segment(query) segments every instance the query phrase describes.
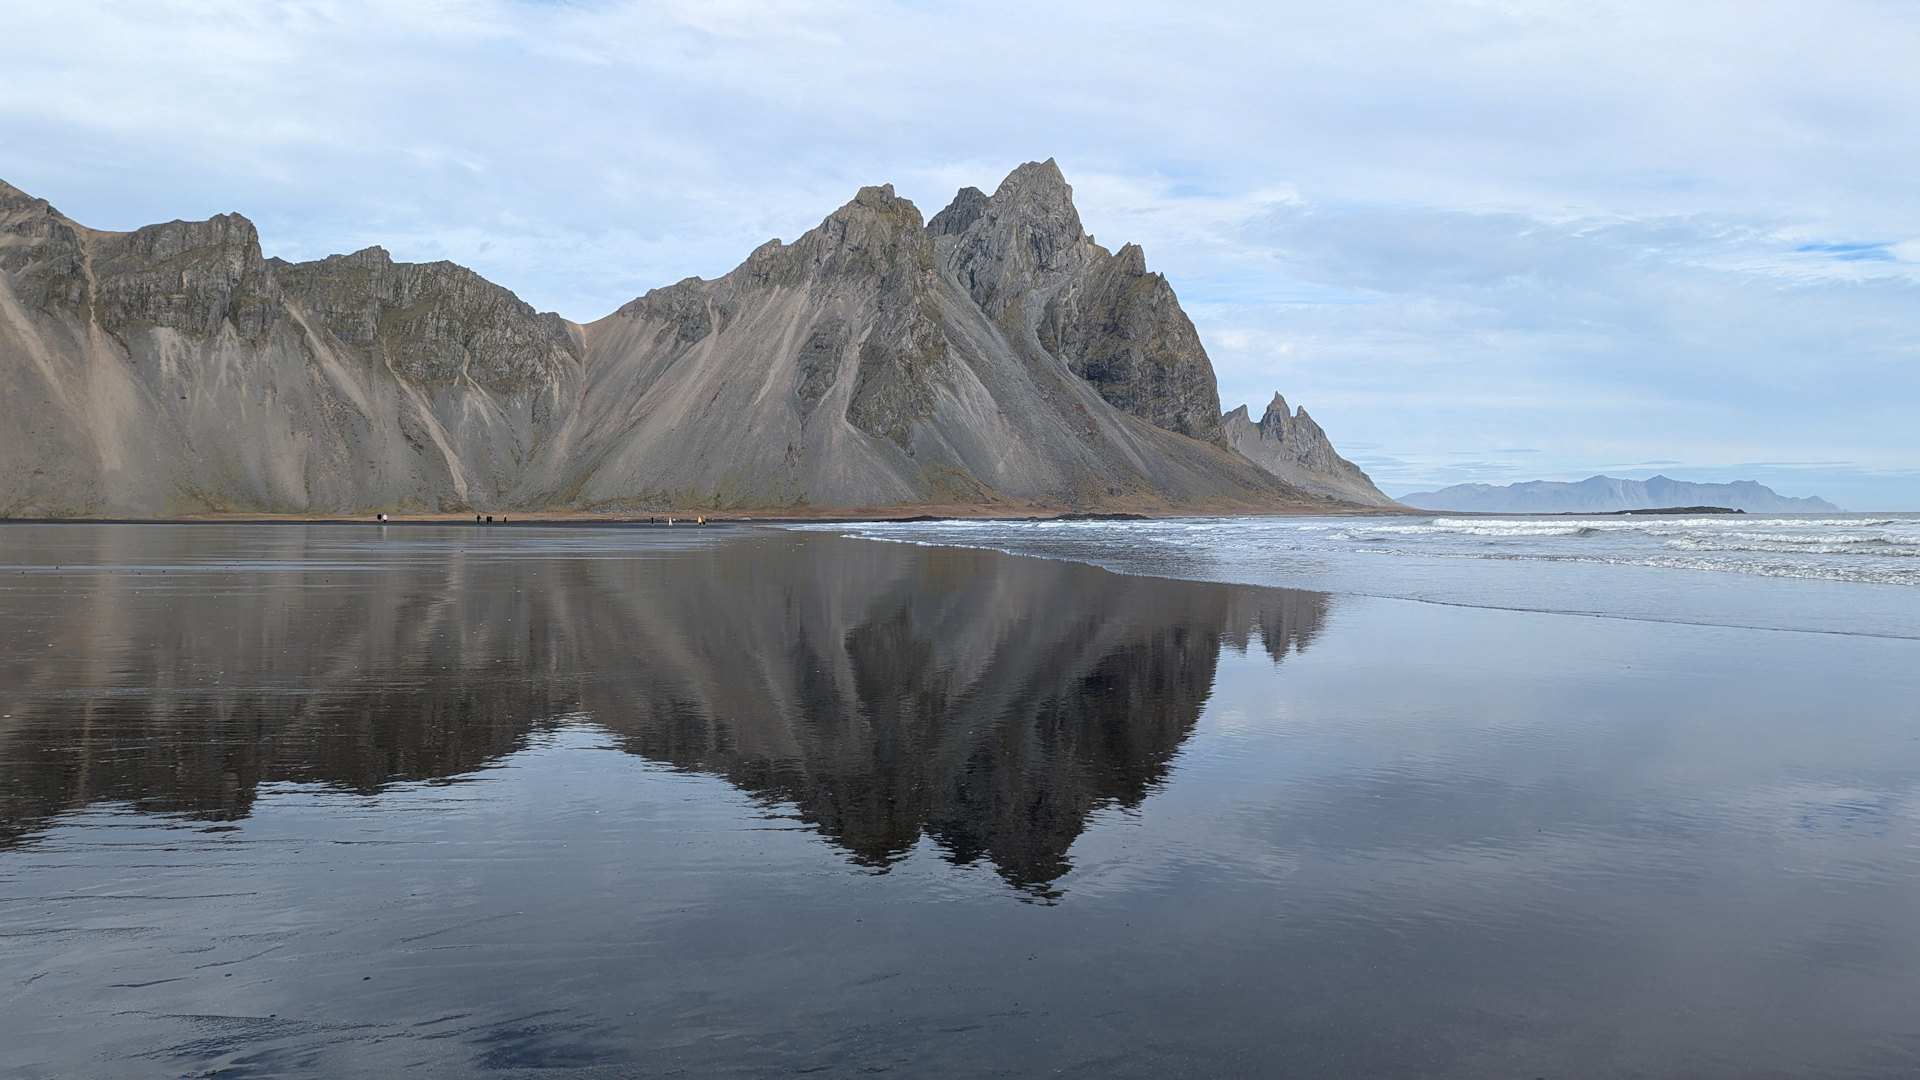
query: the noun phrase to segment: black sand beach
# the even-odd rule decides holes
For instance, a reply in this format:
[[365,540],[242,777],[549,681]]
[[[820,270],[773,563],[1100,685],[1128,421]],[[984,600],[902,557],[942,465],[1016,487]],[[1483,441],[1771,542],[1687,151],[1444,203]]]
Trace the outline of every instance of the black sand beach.
[[1920,1070],[1920,751],[1920,642],[1902,638],[1497,610],[1320,591],[1120,575],[1071,561],[778,530],[41,525],[0,529],[0,1072],[9,1076],[734,1075],[1905,1076]]

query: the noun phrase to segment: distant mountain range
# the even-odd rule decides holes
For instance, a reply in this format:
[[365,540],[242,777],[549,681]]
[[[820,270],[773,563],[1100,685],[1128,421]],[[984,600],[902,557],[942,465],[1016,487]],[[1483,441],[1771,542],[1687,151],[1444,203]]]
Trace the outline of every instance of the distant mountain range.
[[1694,506],[1715,506],[1754,512],[1804,513],[1837,512],[1837,506],[1819,497],[1787,498],[1752,480],[1720,484],[1689,483],[1658,475],[1643,481],[1597,475],[1579,482],[1531,481],[1502,486],[1482,484],[1460,484],[1438,490],[1403,494],[1398,501],[1420,509],[1501,513],[1561,513],[1600,512]]
[[1222,414],[1210,360],[1168,283],[1132,244],[1110,252],[1085,233],[1060,170],[1051,161],[1021,165],[990,195],[968,187],[930,221],[889,186],[869,187],[793,243],[766,242],[729,275],[656,289],[592,324],[573,324],[452,263],[398,263],[378,247],[299,264],[263,256],[254,225],[237,214],[111,233],[86,228],[43,201],[0,182],[0,517],[181,515],[210,512],[341,513],[561,509],[623,513],[682,510],[789,511],[916,506],[1272,511],[1385,501],[1306,416]]

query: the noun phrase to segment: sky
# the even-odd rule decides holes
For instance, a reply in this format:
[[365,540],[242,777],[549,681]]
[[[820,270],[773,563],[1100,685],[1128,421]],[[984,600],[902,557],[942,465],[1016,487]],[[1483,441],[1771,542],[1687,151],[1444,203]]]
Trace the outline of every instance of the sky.
[[1920,3],[1889,0],[1435,0],[1226,3],[1024,2],[370,0],[0,0],[0,177],[105,230],[238,210],[258,224],[266,253],[299,260],[380,244],[404,261],[453,259],[568,319],[592,321],[653,286],[725,273],[768,237],[796,238],[867,184],[891,183],[930,216],[966,184],[989,190],[1023,160],[1057,159],[1089,231],[1110,248],[1134,241],[1173,285],[1209,348],[1225,408],[1248,403],[1256,418],[1276,391],[1315,416],[1340,449],[1393,495],[1455,483],[1664,474],[1698,482],[1750,479],[1857,510],[1920,510]]

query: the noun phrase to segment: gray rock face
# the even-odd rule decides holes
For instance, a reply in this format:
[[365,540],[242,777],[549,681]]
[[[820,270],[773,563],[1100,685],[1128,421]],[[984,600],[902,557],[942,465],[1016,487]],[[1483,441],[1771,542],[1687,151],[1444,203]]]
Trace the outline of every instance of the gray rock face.
[[727,276],[658,288],[587,327],[534,311],[507,291],[452,263],[397,264],[379,247],[301,264],[263,258],[255,228],[238,214],[111,234],[87,229],[20,191],[0,184],[0,516],[160,516],[210,511],[325,512],[571,508],[633,511],[976,504],[1274,509],[1310,505],[1303,493],[1226,448],[1211,367],[1171,290],[1132,246],[1110,255],[1084,234],[1060,171],[1050,163],[1022,165],[991,197],[969,188],[929,224],[888,186],[868,188],[792,244],[769,241]]
[[1337,454],[1325,433],[1302,407],[1292,415],[1284,398],[1277,392],[1260,421],[1253,423],[1244,404],[1221,418],[1230,446],[1256,464],[1295,487],[1312,494],[1366,506],[1392,506],[1396,503],[1376,488],[1366,473]]
[[32,310],[58,305],[74,308],[83,303],[87,295],[83,244],[77,227],[47,203],[0,181],[0,272],[5,274],[16,301]]
[[176,221],[147,227],[92,245],[87,262],[94,284],[91,297],[99,324],[110,334],[123,335],[158,326],[192,336],[214,336],[228,329],[255,343],[264,338],[278,316],[283,300],[278,284],[262,258],[256,229],[247,219],[231,213],[200,222]]
[[1142,249],[1130,244],[1111,254],[1085,234],[1065,180],[1053,161],[1021,165],[990,198],[973,188],[964,189],[929,225],[939,242],[943,265],[1002,329],[1015,339],[1033,335],[1045,352],[1063,361],[1116,408],[1162,428],[1225,447],[1215,376],[1198,336],[1163,275],[1147,273]]
[[378,246],[299,265],[270,259],[276,277],[311,317],[317,319],[335,339],[390,367],[399,376],[427,385],[468,381],[503,393],[545,384],[583,357],[583,348],[564,320],[552,313],[539,314],[512,293],[453,263],[397,264]]
[[1657,475],[1644,481],[1597,476],[1575,483],[1536,481],[1508,485],[1462,484],[1430,492],[1411,493],[1402,497],[1404,504],[1425,509],[1499,513],[1604,513],[1612,511],[1700,506],[1712,506],[1758,513],[1831,513],[1839,508],[1819,497],[1787,498],[1754,481],[1711,484],[1690,483]]

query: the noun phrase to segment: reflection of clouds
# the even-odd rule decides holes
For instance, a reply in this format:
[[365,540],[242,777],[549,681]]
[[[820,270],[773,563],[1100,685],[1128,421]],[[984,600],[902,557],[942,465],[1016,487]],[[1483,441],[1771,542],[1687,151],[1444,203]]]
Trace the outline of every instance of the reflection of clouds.
[[[1920,751],[1905,723],[1913,672],[1911,643],[1861,644],[1828,636],[1649,626],[1628,629],[1590,620],[1476,617],[1356,598],[1343,604],[1340,624],[1275,680],[1261,663],[1224,659],[1212,702],[1166,789],[1127,830],[1091,831],[1074,850],[1076,871],[1064,884],[1078,898],[1146,891],[1176,899],[1212,888],[1269,889],[1280,926],[1304,921],[1322,939],[1394,955],[1404,978],[1432,980],[1451,1001],[1491,1001],[1521,978],[1544,1009],[1562,1000],[1573,1015],[1603,999],[1622,1027],[1670,1039],[1664,1016],[1674,1000],[1693,1001],[1715,1030],[1739,1029],[1791,986],[1820,986],[1821,1002],[1766,1037],[1817,1047],[1856,1024],[1905,1024],[1882,1007],[1883,987],[1920,962],[1910,890],[1920,871]],[[1561,987],[1541,973],[1565,970],[1578,981]]]
[[1828,856],[1841,853],[1832,846],[1898,836],[1912,836],[1920,831],[1920,782],[1867,789],[1851,782],[1798,780],[1751,794],[1741,805],[1757,829],[1764,830],[1789,849],[1807,846],[1800,854]]

